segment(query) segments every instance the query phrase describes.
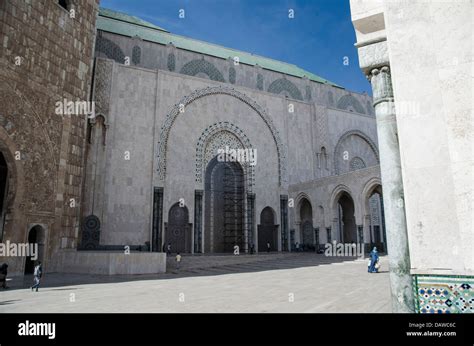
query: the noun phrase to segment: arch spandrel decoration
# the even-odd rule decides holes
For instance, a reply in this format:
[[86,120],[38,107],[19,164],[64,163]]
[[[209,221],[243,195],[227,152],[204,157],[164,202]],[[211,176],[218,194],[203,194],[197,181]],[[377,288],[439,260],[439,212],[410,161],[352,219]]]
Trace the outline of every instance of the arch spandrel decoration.
[[357,130],[352,130],[344,133],[339,139],[334,151],[333,160],[335,172],[336,175],[340,173],[339,160],[338,160],[341,154],[340,149],[344,140],[353,135],[361,137],[369,146],[372,150],[375,156],[378,163],[380,163],[379,153],[376,144],[366,134],[361,131]]
[[[253,149],[249,139],[241,129],[235,125],[226,121],[222,121],[211,125],[203,131],[196,145],[196,162],[195,181],[202,184],[204,172],[209,163],[217,154],[217,149],[225,149],[225,145],[233,149]],[[240,163],[244,171],[247,183],[247,191],[252,193],[255,179],[254,167],[248,163]]]
[[255,111],[262,119],[270,130],[276,146],[278,158],[279,174],[279,181],[280,185],[287,181],[286,174],[286,151],[283,142],[281,141],[279,133],[276,129],[270,117],[266,114],[265,110],[254,101],[246,95],[232,88],[224,86],[218,86],[216,87],[208,87],[197,90],[180,100],[171,110],[166,117],[164,124],[161,128],[158,146],[158,155],[157,170],[159,180],[164,181],[166,174],[166,160],[167,148],[170,130],[180,111],[180,105],[186,106],[203,97],[211,95],[228,95],[236,98],[245,103]]

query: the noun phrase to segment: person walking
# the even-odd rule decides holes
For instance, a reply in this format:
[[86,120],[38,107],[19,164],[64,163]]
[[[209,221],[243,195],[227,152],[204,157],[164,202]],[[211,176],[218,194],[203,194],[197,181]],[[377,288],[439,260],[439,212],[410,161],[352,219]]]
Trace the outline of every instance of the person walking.
[[39,262],[38,260],[37,264],[34,269],[34,284],[31,288],[32,292],[35,288],[36,290],[37,293],[39,288],[43,270],[42,267],[40,260]]
[[6,289],[8,288],[6,284],[7,278],[7,271],[8,265],[5,263],[3,263],[0,267],[0,284],[2,288]]
[[378,254],[377,249],[375,246],[372,251],[371,251],[369,255],[370,259],[368,267],[368,272],[371,273],[378,273],[379,265],[379,258]]
[[266,246],[267,244],[267,253],[269,253],[271,249],[271,247],[270,242],[267,242]]
[[178,271],[180,268],[181,256],[179,252],[178,252],[176,256],[176,267]]
[[171,243],[168,243],[167,248],[167,255],[171,255]]

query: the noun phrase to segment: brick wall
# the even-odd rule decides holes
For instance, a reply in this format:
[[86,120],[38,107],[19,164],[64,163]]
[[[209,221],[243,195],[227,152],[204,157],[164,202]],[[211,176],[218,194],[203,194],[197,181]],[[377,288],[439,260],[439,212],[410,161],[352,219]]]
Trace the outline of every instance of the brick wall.
[[[83,169],[83,149],[85,145],[86,115],[67,115],[55,114],[56,102],[65,99],[69,101],[89,101],[92,67],[92,55],[95,39],[95,24],[99,0],[68,0],[68,10],[64,9],[54,0],[2,0],[0,4],[0,150],[5,157],[8,167],[8,190],[3,241],[24,242],[28,239],[28,231],[35,224],[40,224],[44,232],[45,251],[44,262],[50,260],[58,248],[74,248],[77,244]],[[9,261],[11,272],[19,274],[23,272],[24,258],[0,258],[0,262]],[[70,206],[71,198],[77,203],[75,207]]]

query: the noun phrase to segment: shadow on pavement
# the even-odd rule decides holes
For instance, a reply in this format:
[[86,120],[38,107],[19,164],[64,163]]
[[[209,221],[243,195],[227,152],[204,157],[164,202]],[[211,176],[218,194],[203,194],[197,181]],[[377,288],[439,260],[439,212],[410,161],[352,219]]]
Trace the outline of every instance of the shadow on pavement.
[[[105,275],[83,274],[59,273],[44,273],[39,291],[56,287],[63,287],[54,289],[68,291],[76,290],[81,288],[67,286],[72,286],[88,284],[116,283],[149,280],[166,280],[178,278],[211,276],[241,273],[247,273],[300,268],[313,267],[338,263],[361,261],[356,257],[327,257],[321,254],[311,253],[290,253],[283,256],[280,252],[277,257],[268,254],[262,255],[245,255],[241,256],[258,256],[262,258],[252,262],[225,264],[199,268],[185,268],[186,261],[192,261],[193,255],[183,255],[181,269],[176,269],[176,265],[173,258],[169,258],[167,264],[167,272],[159,274],[121,275]],[[23,289],[30,289],[33,282],[33,275],[26,275],[22,277],[10,277],[8,290]],[[365,268],[361,271],[361,275],[367,274]],[[6,290],[0,288],[0,298],[2,292]]]

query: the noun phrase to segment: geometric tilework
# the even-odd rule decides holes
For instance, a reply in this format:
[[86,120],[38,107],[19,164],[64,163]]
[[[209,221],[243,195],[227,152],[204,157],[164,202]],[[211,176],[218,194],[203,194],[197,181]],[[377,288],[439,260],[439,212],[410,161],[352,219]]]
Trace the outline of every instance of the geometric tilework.
[[365,114],[365,110],[364,109],[360,103],[355,97],[350,94],[345,94],[347,95],[344,95],[339,99],[337,104],[337,108],[345,110],[354,111],[358,113]]
[[123,52],[119,46],[115,43],[101,36],[98,36],[96,44],[96,50],[105,54],[107,58],[112,59],[121,64],[124,64],[125,60],[125,56]]
[[272,82],[268,88],[268,92],[272,93],[279,94],[283,92],[287,93],[291,98],[299,100],[303,100],[302,94],[301,93],[299,89],[290,81],[285,78],[281,78]]
[[172,53],[171,52],[168,56],[167,63],[167,67],[169,71],[175,71],[176,63],[176,59],[174,54]]
[[202,73],[208,76],[212,80],[221,82],[225,82],[221,72],[211,63],[202,59],[195,59],[185,64],[179,73],[192,76],[196,76],[198,73]]
[[416,305],[417,312],[422,313],[474,313],[474,277],[460,276],[437,276],[415,275]]
[[132,50],[132,62],[134,65],[138,65],[140,63],[141,59],[141,48],[137,46],[134,46]]

